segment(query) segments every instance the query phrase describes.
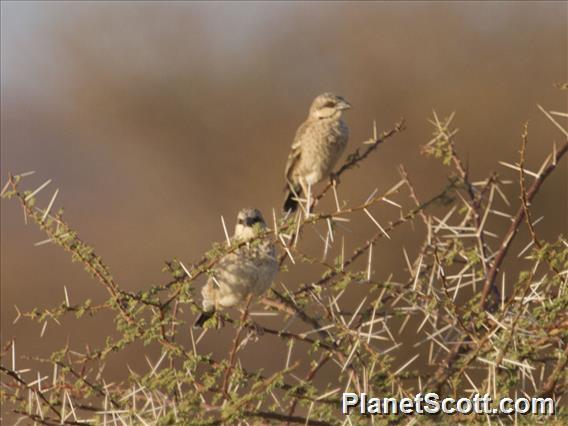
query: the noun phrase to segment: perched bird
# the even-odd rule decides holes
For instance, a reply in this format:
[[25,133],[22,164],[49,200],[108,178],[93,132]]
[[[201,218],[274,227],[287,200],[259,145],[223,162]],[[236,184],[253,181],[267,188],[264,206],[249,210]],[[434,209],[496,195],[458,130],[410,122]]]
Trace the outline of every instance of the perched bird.
[[200,327],[213,316],[215,311],[223,308],[234,307],[246,301],[249,295],[261,295],[271,286],[279,267],[277,262],[274,244],[265,240],[249,241],[266,229],[266,224],[259,210],[251,208],[245,208],[238,213],[237,222],[232,240],[240,243],[247,242],[233,252],[227,254],[213,267],[213,274],[202,289],[203,302],[202,303],[203,311],[196,320],[194,325]]
[[293,212],[297,209],[299,196],[307,192],[307,187],[312,186],[330,176],[333,168],[347,145],[349,130],[342,117],[342,111],[352,108],[350,104],[340,96],[329,93],[323,93],[315,98],[310,108],[308,117],[297,130],[286,165],[285,174],[287,182],[286,191],[286,197],[283,208],[285,212],[289,211]]

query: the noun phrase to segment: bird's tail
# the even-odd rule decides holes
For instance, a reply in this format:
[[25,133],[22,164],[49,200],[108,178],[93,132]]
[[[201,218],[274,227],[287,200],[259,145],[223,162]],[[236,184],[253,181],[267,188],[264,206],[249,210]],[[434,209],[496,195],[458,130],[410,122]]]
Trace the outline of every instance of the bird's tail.
[[300,185],[290,185],[286,187],[286,195],[283,207],[284,212],[289,212],[293,213],[297,210],[298,206],[298,199],[302,193],[302,189]]
[[210,311],[205,311],[201,312],[195,321],[192,327],[196,327],[203,328],[203,326],[207,320],[214,316],[215,312],[214,310]]

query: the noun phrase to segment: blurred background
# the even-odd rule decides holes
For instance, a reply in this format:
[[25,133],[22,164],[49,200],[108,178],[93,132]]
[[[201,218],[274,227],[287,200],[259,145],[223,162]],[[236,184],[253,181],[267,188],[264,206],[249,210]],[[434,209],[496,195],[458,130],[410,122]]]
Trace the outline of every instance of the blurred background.
[[[444,168],[436,161],[420,157],[420,149],[431,137],[430,117],[434,108],[441,117],[456,111],[458,151],[468,163],[473,180],[484,178],[492,169],[514,178],[517,174],[498,165],[498,160],[517,162],[522,122],[530,120],[529,168],[536,170],[561,136],[537,109],[537,102],[551,110],[568,111],[566,95],[552,85],[568,79],[567,2],[481,2],[317,3],[63,2],[1,2],[1,179],[4,184],[9,172],[37,171],[23,185],[31,189],[51,178],[53,183],[39,195],[45,205],[56,188],[61,189],[55,205],[65,206],[66,218],[83,239],[95,247],[124,289],[139,290],[169,280],[161,270],[164,261],[175,257],[191,264],[216,241],[224,241],[221,214],[232,229],[237,211],[246,205],[261,208],[268,220],[283,202],[283,168],[296,129],[305,117],[311,100],[322,91],[335,91],[355,106],[346,116],[351,131],[350,152],[372,134],[373,119],[380,131],[389,129],[400,117],[406,117],[407,130],[386,143],[358,169],[344,176],[339,196],[352,202],[362,202],[376,187],[382,193],[399,180],[396,166],[404,162],[422,200],[436,193],[446,181]],[[42,339],[39,325],[22,320],[13,325],[17,307],[22,311],[61,304],[66,286],[72,304],[90,297],[95,303],[105,300],[106,292],[56,246],[33,244],[46,238],[32,225],[25,225],[18,203],[1,201],[1,345],[15,338],[18,354],[46,354],[69,343],[81,351],[87,341],[98,343],[115,327],[108,317],[66,321],[59,327],[50,321]],[[565,163],[544,187],[534,203],[534,216],[546,215],[539,227],[541,237],[550,239],[567,230],[568,171]],[[382,240],[374,249],[374,272],[376,279],[405,279],[402,246],[413,256],[423,232],[406,225],[393,232],[392,240]],[[344,232],[347,252],[358,246],[375,227],[368,219],[352,222]],[[279,345],[253,345],[257,357],[281,365],[287,355]],[[291,290],[318,277],[301,268],[277,276]],[[204,352],[222,350],[234,332],[230,328],[203,339]],[[120,365],[146,365],[140,354],[131,352],[109,369],[124,371]],[[385,205],[372,211],[382,222],[398,217],[396,208]],[[512,186],[507,194],[516,210],[518,189]],[[506,219],[493,227],[492,232],[504,232]],[[320,253],[321,241],[309,242]],[[516,252],[528,242],[520,237]],[[361,299],[354,294],[347,304]]]

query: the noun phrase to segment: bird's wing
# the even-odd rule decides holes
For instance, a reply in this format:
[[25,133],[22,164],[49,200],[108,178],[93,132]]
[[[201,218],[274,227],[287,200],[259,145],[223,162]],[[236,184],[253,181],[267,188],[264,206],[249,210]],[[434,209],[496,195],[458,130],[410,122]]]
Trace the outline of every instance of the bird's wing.
[[302,146],[302,142],[305,138],[304,137],[309,129],[309,122],[305,121],[298,129],[295,136],[293,144],[292,144],[290,153],[287,160],[285,171],[285,175],[288,182],[291,182],[293,175],[293,171],[295,167],[298,163],[301,156]]

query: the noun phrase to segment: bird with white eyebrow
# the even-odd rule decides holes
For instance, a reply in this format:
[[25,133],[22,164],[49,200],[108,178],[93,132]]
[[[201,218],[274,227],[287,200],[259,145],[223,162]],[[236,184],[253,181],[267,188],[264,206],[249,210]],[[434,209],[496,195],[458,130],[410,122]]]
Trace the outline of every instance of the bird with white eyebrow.
[[286,165],[285,174],[287,183],[286,188],[286,196],[283,208],[284,212],[295,212],[302,194],[307,194],[310,187],[330,176],[333,169],[347,145],[349,134],[349,130],[342,116],[343,111],[352,107],[343,97],[327,92],[316,97],[310,108],[308,117],[297,130]]
[[279,268],[274,243],[265,239],[251,241],[268,228],[260,211],[252,208],[245,208],[238,213],[237,222],[231,242],[240,243],[245,243],[235,250],[223,256],[213,268],[212,275],[202,289],[202,312],[195,321],[194,326],[202,327],[207,320],[212,317],[217,310],[242,305],[248,300],[249,296],[260,296],[270,288]]

